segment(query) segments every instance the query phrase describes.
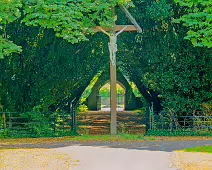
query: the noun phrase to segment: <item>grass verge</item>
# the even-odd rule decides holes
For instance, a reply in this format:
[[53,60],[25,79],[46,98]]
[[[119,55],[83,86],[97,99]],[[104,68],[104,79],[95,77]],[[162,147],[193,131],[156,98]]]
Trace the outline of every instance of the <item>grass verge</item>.
[[155,140],[157,139],[154,137],[149,137],[149,136],[147,137],[143,135],[139,135],[125,134],[120,134],[116,136],[110,135],[98,135],[94,136],[86,135],[78,136],[73,138],[73,141],[82,142],[98,141],[99,142],[120,142],[137,141],[148,141],[146,140],[150,141]]
[[210,146],[200,146],[193,148],[188,148],[184,149],[184,151],[189,152],[198,152],[211,153],[212,155],[212,145]]
[[14,145],[33,144],[48,144],[74,142],[136,142],[155,141],[176,141],[195,140],[212,140],[212,137],[194,137],[190,136],[178,137],[162,137],[148,136],[140,135],[124,134],[120,134],[116,136],[108,135],[99,135],[89,136],[91,135],[73,136],[61,137],[53,138],[27,138],[7,139],[0,139],[0,148],[2,148],[4,146]]
[[136,141],[140,142],[145,141],[149,141],[158,140],[154,137],[148,137],[141,135],[140,135],[121,134],[120,134],[116,136],[108,135],[95,135],[89,136],[91,135],[73,136],[62,137],[52,138],[26,138],[8,139],[0,139],[0,147],[1,149],[1,145],[8,145],[27,144],[40,144],[55,143],[80,142],[131,142]]

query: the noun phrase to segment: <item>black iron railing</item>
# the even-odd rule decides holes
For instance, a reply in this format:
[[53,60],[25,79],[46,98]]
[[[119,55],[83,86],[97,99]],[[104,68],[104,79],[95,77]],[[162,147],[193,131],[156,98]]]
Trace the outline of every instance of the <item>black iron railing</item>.
[[148,118],[145,120],[147,120],[148,128],[147,130],[150,132],[154,132],[153,134],[155,133],[155,135],[159,134],[163,134],[163,132],[180,133],[183,135],[184,132],[192,132],[187,134],[203,134],[202,132],[209,135],[211,134],[212,136],[212,116],[208,115],[206,115],[203,113],[199,115],[187,116],[175,116],[175,114],[160,114],[156,113],[158,114],[150,114]]

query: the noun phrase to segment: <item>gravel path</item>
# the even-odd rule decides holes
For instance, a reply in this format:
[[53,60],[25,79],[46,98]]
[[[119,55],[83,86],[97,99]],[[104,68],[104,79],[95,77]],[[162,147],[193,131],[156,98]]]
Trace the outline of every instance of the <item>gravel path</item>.
[[0,150],[0,170],[70,170],[71,168],[71,164],[73,164],[73,161],[70,155],[71,154],[65,154],[61,152],[59,152],[53,149],[9,149],[5,150]]
[[173,165],[179,169],[188,170],[212,170],[212,154],[200,153],[181,152],[174,152],[172,156],[173,160]]

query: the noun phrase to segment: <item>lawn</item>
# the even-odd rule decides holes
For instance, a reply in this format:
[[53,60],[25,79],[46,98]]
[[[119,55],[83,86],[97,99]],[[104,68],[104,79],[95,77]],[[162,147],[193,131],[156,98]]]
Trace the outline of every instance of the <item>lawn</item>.
[[188,148],[184,149],[184,151],[189,152],[200,152],[211,153],[212,155],[212,145],[210,146],[200,146],[193,148]]

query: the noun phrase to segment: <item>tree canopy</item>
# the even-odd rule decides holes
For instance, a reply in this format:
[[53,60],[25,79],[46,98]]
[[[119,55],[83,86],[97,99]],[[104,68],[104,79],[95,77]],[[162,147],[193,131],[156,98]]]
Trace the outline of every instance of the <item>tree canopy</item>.
[[0,49],[0,58],[14,52],[21,52],[21,47],[16,45],[11,41],[9,41],[9,37],[6,33],[5,29],[8,24],[20,18],[21,18],[21,22],[25,22],[27,26],[40,26],[44,28],[49,28],[54,30],[57,37],[61,37],[69,42],[74,43],[79,43],[77,42],[88,40],[86,36],[93,33],[92,27],[98,25],[110,27],[114,19],[111,9],[118,4],[133,5],[129,0],[115,0],[111,1],[103,0],[64,0],[63,1],[57,0],[39,0],[35,1],[29,0],[3,0],[2,5],[0,8],[0,21],[1,27],[0,40],[1,44]]
[[[156,110],[160,110],[162,105],[163,110],[170,110],[178,114],[190,115],[196,110],[203,110],[203,104],[210,104],[212,100],[212,79],[211,75],[212,67],[212,50],[210,45],[211,41],[210,26],[211,22],[208,20],[185,20],[192,15],[207,11],[207,18],[210,18],[211,13],[210,8],[211,3],[206,3],[202,5],[189,5],[191,1],[175,1],[179,3],[167,0],[155,0],[133,1],[134,7],[130,1],[101,1],[77,0],[69,1],[45,0],[31,1],[21,0],[17,1],[11,0],[3,0],[0,9],[0,57],[7,56],[0,60],[0,109],[10,111],[19,111],[23,112],[32,110],[33,107],[37,106],[41,107],[44,111],[49,112],[59,109],[68,110],[72,101],[76,98],[79,98],[94,76],[109,66],[108,37],[101,33],[97,33],[93,35],[92,29],[87,29],[99,25],[109,26],[113,20],[111,10],[117,3],[133,6],[129,10],[139,23],[143,30],[143,34],[135,33],[124,33],[119,37],[118,42],[119,51],[117,57],[117,67],[127,76],[130,81],[134,82],[143,96],[148,105],[153,101]],[[119,19],[116,24],[128,24],[129,22],[123,15],[117,6],[117,14]],[[201,27],[195,25],[201,22],[206,25]],[[194,25],[185,24],[187,21],[194,22]],[[191,39],[191,42],[183,38],[185,37]],[[196,35],[203,31],[200,36]],[[175,23],[178,18],[179,23]]]
[[183,22],[185,26],[189,28],[188,35],[185,37],[190,40],[191,40],[193,45],[196,46],[201,46],[199,47],[205,46],[211,48],[212,46],[212,0],[206,0],[208,1],[202,0],[195,0],[197,1],[189,0],[176,0],[174,1],[178,3],[183,7],[185,7],[179,12],[185,12],[185,13],[182,17],[177,20],[177,22]]

